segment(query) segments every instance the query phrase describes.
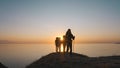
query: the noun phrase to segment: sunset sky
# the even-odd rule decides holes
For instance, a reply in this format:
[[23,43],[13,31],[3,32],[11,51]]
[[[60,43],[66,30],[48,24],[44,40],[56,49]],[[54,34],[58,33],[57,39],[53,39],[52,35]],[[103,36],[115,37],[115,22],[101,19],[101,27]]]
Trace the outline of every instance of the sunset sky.
[[120,42],[120,0],[18,0],[0,0],[0,43],[7,41],[19,43],[27,42],[30,43],[54,43],[55,37],[64,35],[68,28],[69,28],[73,31],[72,32],[76,37],[76,43],[91,42]]

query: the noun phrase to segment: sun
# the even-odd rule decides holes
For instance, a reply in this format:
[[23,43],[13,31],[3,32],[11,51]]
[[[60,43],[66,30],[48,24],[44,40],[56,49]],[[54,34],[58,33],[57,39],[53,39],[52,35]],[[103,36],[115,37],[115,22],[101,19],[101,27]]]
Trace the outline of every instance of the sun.
[[63,38],[61,35],[61,38],[60,36],[62,42]]
[[63,41],[63,37],[61,36],[56,36],[59,37],[61,41]]
[[[60,47],[60,51],[63,52],[63,44],[61,44]],[[63,41],[63,37],[62,36],[59,36],[60,38],[61,43]]]

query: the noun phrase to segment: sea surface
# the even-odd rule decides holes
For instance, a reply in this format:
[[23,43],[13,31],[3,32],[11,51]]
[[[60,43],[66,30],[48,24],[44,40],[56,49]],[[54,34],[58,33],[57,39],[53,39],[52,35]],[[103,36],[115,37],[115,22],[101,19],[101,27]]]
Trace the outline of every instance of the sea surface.
[[[1,62],[5,65],[10,68],[26,68],[24,67],[35,61],[41,57],[46,55],[52,52],[55,52],[55,45],[51,44],[0,44],[0,62]],[[120,44],[74,44],[73,47],[73,51],[77,53],[86,55],[90,57],[108,56],[116,55],[120,55]]]

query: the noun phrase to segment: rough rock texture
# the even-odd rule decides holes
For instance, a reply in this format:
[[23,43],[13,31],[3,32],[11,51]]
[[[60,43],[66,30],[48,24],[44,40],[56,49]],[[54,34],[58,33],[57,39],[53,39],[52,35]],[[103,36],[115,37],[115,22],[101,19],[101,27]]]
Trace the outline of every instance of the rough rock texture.
[[43,57],[38,60],[27,66],[25,67],[28,68],[120,68],[120,56],[114,56],[100,57],[90,57],[80,54],[74,53],[71,55],[70,55],[67,53],[51,53]]

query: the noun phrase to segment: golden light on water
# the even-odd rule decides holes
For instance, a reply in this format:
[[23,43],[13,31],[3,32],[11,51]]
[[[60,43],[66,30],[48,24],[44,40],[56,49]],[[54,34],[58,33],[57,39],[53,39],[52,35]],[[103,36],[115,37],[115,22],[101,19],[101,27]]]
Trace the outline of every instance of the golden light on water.
[[[61,47],[59,48],[61,48],[61,52],[63,52],[63,45],[61,43]],[[61,36],[59,36],[62,43],[63,40],[63,37]]]
[[63,52],[63,45],[61,43],[61,52]]

